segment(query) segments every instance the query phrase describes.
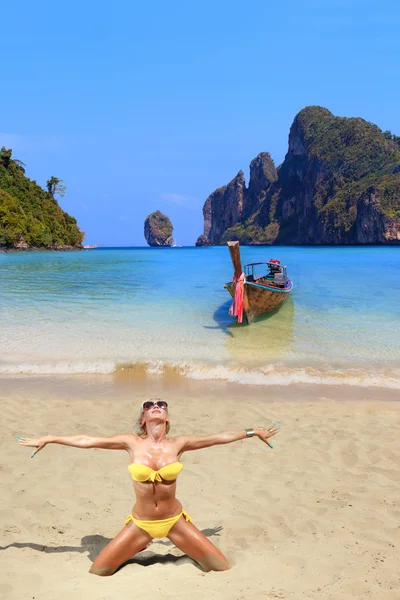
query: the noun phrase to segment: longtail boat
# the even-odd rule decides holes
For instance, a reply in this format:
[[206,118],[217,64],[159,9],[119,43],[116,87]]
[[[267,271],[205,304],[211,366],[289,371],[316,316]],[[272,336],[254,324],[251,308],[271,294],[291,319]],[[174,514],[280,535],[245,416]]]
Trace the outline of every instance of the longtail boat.
[[266,262],[251,263],[244,266],[242,270],[239,241],[227,242],[234,269],[233,280],[224,286],[233,298],[233,302],[229,310],[230,315],[237,317],[239,323],[243,322],[243,316],[249,324],[257,317],[279,308],[288,298],[293,288],[293,283],[287,276],[287,267],[280,264],[280,260],[272,259]]

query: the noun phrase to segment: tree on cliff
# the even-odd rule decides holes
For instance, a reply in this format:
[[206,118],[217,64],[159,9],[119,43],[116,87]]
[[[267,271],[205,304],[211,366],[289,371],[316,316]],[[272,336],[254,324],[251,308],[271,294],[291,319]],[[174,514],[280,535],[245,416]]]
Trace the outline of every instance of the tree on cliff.
[[0,164],[5,167],[4,168],[8,169],[11,159],[12,155],[12,151],[11,149],[7,149],[3,146],[0,151]]
[[57,178],[53,176],[48,180],[47,179],[46,185],[48,192],[51,196],[53,199],[56,193],[57,194],[63,198],[66,192],[66,187],[67,186],[63,185],[63,180]]

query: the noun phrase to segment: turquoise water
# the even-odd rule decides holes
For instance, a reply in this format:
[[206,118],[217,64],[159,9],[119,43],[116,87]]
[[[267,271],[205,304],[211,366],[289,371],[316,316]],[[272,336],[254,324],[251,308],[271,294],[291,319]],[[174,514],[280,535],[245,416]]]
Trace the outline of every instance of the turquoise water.
[[223,285],[232,278],[232,267],[227,247],[205,248],[130,248],[67,252],[0,253],[0,291],[1,343],[0,373],[70,373],[91,372],[108,373],[121,369],[142,369],[149,373],[162,373],[168,368],[193,378],[217,378],[241,382],[263,384],[301,382],[319,382],[400,387],[400,248],[394,247],[242,247],[242,264],[277,258],[287,265],[289,276],[294,282],[292,297],[277,313],[250,326],[236,324],[228,314],[230,298]]

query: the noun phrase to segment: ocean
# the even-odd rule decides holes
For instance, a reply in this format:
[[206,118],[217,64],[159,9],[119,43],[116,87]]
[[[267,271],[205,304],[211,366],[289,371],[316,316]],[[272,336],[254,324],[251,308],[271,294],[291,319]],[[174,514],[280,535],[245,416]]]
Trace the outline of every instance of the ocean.
[[286,265],[294,286],[291,297],[279,311],[251,325],[238,325],[227,313],[232,300],[222,285],[232,279],[233,270],[227,247],[194,248],[108,248],[71,252],[30,252],[0,253],[0,374],[34,374],[115,373],[133,371],[143,375],[173,374],[194,379],[214,379],[261,385],[287,385],[293,383],[319,383],[400,388],[400,247],[241,247],[242,263],[263,261],[276,258]]

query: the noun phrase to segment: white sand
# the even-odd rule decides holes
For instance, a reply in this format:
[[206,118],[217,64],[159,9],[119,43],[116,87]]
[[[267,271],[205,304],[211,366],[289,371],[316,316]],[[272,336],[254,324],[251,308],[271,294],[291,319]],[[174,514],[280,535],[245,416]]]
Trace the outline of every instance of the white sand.
[[[271,598],[353,599],[394,600],[400,599],[400,414],[397,393],[376,389],[306,387],[270,388],[164,380],[119,380],[89,376],[85,378],[0,380],[1,417],[1,526],[0,599],[26,600],[168,598],[203,599],[212,597],[227,600]],[[102,578],[88,574],[91,561],[121,527],[133,504],[132,486],[127,469],[128,457],[124,452],[65,448],[57,445],[48,446],[31,461],[29,449],[17,446],[16,435],[74,434],[81,433],[108,435],[131,431],[139,402],[153,393],[166,398],[171,405],[172,433],[205,433],[240,429],[279,419],[284,431],[273,439],[273,451],[256,438],[183,455],[185,467],[178,480],[178,496],[196,524],[231,559],[231,571],[205,574],[166,540],[156,541],[112,577]]]

